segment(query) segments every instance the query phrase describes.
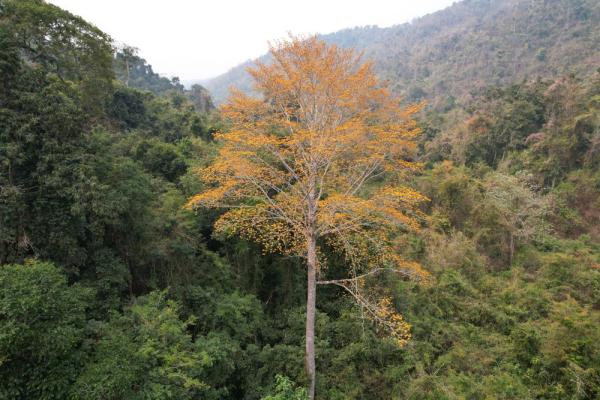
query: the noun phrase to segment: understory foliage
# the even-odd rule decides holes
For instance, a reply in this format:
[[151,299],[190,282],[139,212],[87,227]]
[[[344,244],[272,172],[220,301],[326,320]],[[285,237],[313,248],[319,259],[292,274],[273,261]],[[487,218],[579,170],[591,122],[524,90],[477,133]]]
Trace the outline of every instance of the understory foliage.
[[[212,188],[197,179],[196,171],[218,162],[223,145],[214,142],[215,131],[224,139],[228,128],[216,112],[201,108],[202,90],[193,96],[171,80],[162,81],[132,52],[128,61],[140,68],[126,80],[122,63],[109,37],[87,22],[41,0],[0,0],[0,399],[305,399],[307,379],[304,370],[306,271],[298,258],[267,252],[258,243],[214,232],[214,223],[228,218],[218,210],[189,211],[185,206],[189,198]],[[315,340],[318,399],[598,399],[600,391],[600,74],[562,75],[559,68],[555,76],[490,88],[459,99],[446,111],[427,109],[413,115],[423,130],[409,160],[421,162],[422,170],[408,175],[402,186],[430,199],[413,208],[427,217],[425,227],[394,236],[392,257],[416,261],[428,276],[426,284],[385,272],[360,284],[385,308],[409,324],[411,338],[402,348],[379,326],[364,318],[350,294],[338,286],[321,286],[316,304]],[[319,255],[321,280],[336,280],[348,273],[348,261],[333,243],[322,243]],[[399,189],[397,181],[381,178],[359,196]],[[580,23],[596,14],[578,13],[588,2],[577,2],[564,17]],[[280,243],[280,234],[260,244]]]

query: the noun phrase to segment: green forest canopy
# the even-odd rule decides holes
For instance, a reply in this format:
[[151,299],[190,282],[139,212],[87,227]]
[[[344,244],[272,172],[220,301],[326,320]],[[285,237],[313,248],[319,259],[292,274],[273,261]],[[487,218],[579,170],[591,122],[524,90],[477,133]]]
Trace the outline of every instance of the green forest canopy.
[[[80,18],[40,0],[0,0],[0,399],[300,399],[305,397],[303,363],[305,282],[299,260],[264,254],[249,242],[212,235],[216,212],[191,212],[182,208],[188,198],[202,189],[193,170],[210,162],[217,152],[211,133],[227,128],[206,100],[204,89],[186,90],[176,81],[157,76],[146,61],[129,53],[129,82],[122,52],[115,52],[111,38]],[[458,105],[431,108],[420,116],[422,173],[407,183],[431,199],[424,210],[431,220],[420,234],[403,236],[398,252],[421,263],[433,277],[427,286],[386,275],[380,284],[392,297],[394,306],[412,326],[412,341],[401,349],[369,322],[343,292],[332,287],[322,290],[317,305],[317,394],[323,399],[596,399],[600,394],[600,73],[589,67],[585,53],[578,59],[555,56],[550,46],[543,57],[536,46],[522,52],[536,64],[504,70],[502,79],[492,79],[479,70],[476,59],[466,58],[465,77],[476,69],[481,83],[476,92],[462,97],[452,88],[440,89],[429,79],[422,88],[428,95],[461,97]],[[582,35],[560,39],[564,50],[578,54],[588,32],[598,28],[598,6],[592,2],[551,0],[539,14],[524,1],[503,2],[511,13],[551,30],[566,18]],[[343,267],[342,261],[331,256],[323,277],[335,279]],[[467,35],[455,35],[456,46],[467,46],[469,37],[492,42],[467,26]],[[430,63],[430,75],[451,83],[441,75],[446,56]],[[456,18],[453,13],[476,2],[468,1],[439,14],[436,18]],[[490,15],[487,24],[501,33],[507,20]],[[529,29],[521,34],[533,43],[547,35]],[[411,78],[400,78],[397,85],[408,91]],[[494,35],[500,49],[513,45]]]

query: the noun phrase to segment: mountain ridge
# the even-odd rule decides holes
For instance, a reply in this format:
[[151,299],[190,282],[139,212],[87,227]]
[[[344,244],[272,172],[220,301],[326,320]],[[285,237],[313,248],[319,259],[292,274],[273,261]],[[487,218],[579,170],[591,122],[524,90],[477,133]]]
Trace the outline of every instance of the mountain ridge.
[[[593,22],[599,20],[600,6],[592,0],[552,0],[541,2],[525,0],[464,0],[444,9],[416,19],[410,22],[383,28],[372,26],[350,28],[320,36],[328,42],[345,47],[352,47],[364,52],[366,58],[372,59],[381,78],[388,80],[396,92],[411,100],[427,99],[435,105],[440,106],[454,98],[468,97],[470,92],[491,85],[506,85],[520,80],[555,76],[566,73],[587,74],[594,71],[600,63],[600,30]],[[251,91],[251,80],[245,69],[254,61],[247,61],[212,79],[203,82],[218,104],[226,98],[230,85],[247,92]]]

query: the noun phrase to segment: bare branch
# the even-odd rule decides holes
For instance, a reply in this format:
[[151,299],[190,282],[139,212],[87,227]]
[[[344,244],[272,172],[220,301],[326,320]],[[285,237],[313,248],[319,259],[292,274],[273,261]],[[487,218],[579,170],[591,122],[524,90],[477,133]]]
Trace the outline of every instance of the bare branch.
[[331,284],[338,285],[348,283],[352,283],[373,275],[383,272],[391,272],[410,278],[418,278],[418,275],[413,272],[409,269],[404,270],[391,268],[376,268],[364,274],[351,278],[340,279],[334,280],[323,280],[317,281],[317,285],[326,285]]

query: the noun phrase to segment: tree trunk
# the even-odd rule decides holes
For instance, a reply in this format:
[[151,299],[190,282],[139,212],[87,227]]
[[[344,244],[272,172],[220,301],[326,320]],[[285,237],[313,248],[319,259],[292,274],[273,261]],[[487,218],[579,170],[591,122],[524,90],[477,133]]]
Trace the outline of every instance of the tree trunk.
[[316,302],[316,274],[317,268],[316,245],[316,240],[314,236],[309,236],[307,246],[307,267],[308,271],[307,292],[306,334],[306,346],[305,363],[306,371],[309,381],[308,393],[310,400],[315,398],[316,369],[315,362],[315,324]]
[[511,231],[510,233],[510,265],[512,265],[514,257],[515,247],[514,239],[514,235]]

